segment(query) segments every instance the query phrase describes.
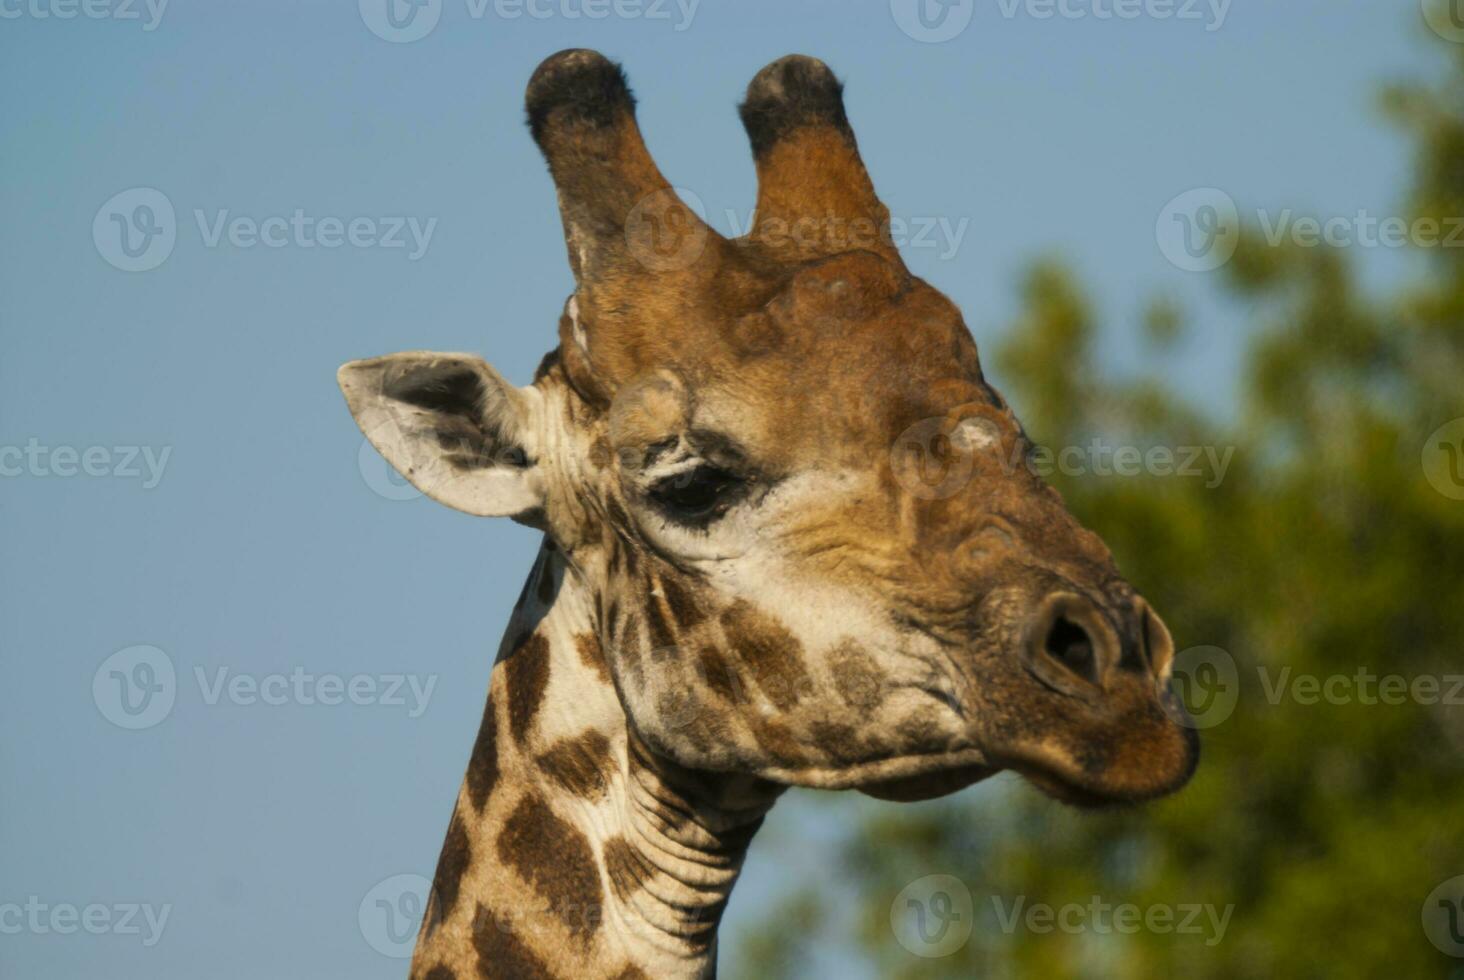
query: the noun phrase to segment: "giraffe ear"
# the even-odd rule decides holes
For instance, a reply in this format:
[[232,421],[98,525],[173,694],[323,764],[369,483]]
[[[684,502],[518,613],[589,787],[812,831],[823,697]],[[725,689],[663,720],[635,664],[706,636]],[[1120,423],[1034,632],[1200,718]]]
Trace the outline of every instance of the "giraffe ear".
[[513,387],[481,358],[463,354],[408,352],[346,363],[336,376],[352,415],[374,448],[413,485],[442,504],[474,515],[523,517],[543,506],[543,481],[537,462],[537,419],[543,401],[537,389]]

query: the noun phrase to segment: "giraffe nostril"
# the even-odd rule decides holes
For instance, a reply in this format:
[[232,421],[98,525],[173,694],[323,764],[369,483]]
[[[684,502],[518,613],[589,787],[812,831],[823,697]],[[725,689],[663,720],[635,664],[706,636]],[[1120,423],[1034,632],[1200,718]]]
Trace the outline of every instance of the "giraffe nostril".
[[1086,630],[1079,624],[1059,614],[1051,625],[1044,644],[1045,652],[1068,669],[1088,680],[1096,682],[1096,664],[1093,641]]
[[1120,645],[1118,636],[1097,606],[1088,599],[1073,592],[1062,591],[1049,594],[1041,602],[1028,627],[1023,652],[1024,666],[1042,683],[1062,693],[1092,700],[1106,690],[1110,674],[1119,661]]

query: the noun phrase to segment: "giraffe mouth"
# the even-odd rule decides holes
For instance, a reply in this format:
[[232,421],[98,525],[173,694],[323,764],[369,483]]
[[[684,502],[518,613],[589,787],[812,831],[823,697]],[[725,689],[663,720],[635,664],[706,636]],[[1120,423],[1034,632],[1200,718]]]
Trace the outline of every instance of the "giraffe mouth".
[[1197,734],[1192,728],[1176,726],[1162,737],[1138,740],[1103,767],[1084,766],[1046,746],[1008,752],[995,759],[1000,766],[1018,773],[1045,794],[1061,802],[1087,809],[1114,807],[1144,803],[1172,794],[1188,783],[1199,763],[1199,742]]

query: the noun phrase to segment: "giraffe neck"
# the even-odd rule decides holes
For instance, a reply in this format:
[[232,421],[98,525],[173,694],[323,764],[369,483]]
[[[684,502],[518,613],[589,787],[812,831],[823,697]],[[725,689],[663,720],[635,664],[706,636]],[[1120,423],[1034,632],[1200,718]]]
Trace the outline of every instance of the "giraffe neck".
[[412,976],[435,980],[499,977],[705,977],[715,974],[716,928],[751,839],[780,790],[754,778],[688,771],[645,747],[627,725],[601,644],[596,602],[573,566],[547,538],[515,610],[492,673],[487,707],[444,845],[413,963]]

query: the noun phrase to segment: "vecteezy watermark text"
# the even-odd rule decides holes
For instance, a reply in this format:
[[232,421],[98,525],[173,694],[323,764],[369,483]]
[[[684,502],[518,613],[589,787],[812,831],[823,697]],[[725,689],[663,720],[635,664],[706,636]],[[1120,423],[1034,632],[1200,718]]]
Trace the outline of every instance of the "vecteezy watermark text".
[[[831,213],[787,219],[776,215],[757,216],[750,212],[729,208],[723,213],[731,238],[744,238],[774,249],[791,245],[808,252],[827,251],[877,250],[886,244],[905,250],[936,250],[941,261],[954,258],[972,221],[969,216],[891,216],[879,223],[872,216],[852,217]],[[625,221],[626,242],[631,252],[644,267],[657,272],[688,268],[703,256],[710,222],[702,199],[691,189],[677,187],[659,189],[638,200]]]
[[435,216],[422,223],[416,216],[361,216],[345,219],[329,216],[316,219],[297,207],[289,216],[276,215],[258,219],[244,215],[233,215],[226,209],[216,210],[210,218],[201,208],[193,212],[205,248],[216,248],[225,242],[232,247],[246,249],[261,245],[270,248],[297,247],[307,249],[318,247],[329,249],[338,247],[398,249],[411,246],[406,259],[417,262],[426,252],[437,223]]
[[131,446],[46,446],[33,436],[25,445],[0,445],[0,479],[27,476],[36,478],[109,477],[124,479],[142,479],[142,489],[153,489],[160,483],[173,447]]
[[1057,473],[1072,477],[1088,476],[1130,478],[1142,476],[1200,478],[1208,490],[1218,487],[1224,481],[1237,447],[1212,445],[1154,446],[1114,445],[1097,436],[1085,446],[1071,445],[1059,448],[1028,444],[1024,439],[1007,439],[995,423],[978,415],[962,420],[952,428],[943,418],[924,419],[902,432],[891,449],[891,463],[901,486],[924,499],[938,499],[960,493],[977,474],[976,453],[996,453],[1002,472],[1009,475],[1024,467],[1031,474],[1045,478]]
[[1087,904],[1068,903],[1055,907],[1045,903],[1027,903],[1026,896],[1018,896],[1009,904],[1000,896],[993,895],[992,902],[998,924],[1004,933],[1013,934],[1021,927],[1034,934],[1047,934],[1057,931],[1070,934],[1091,933],[1104,935],[1116,933],[1130,935],[1142,932],[1205,936],[1204,945],[1213,947],[1222,941],[1235,908],[1233,902],[1221,908],[1209,903],[1156,904],[1142,907],[1133,903],[1110,903],[1095,895]]
[[172,904],[155,906],[150,903],[91,903],[81,906],[68,902],[48,903],[31,894],[24,902],[0,902],[0,934],[71,935],[79,931],[94,935],[141,935],[143,947],[152,948],[161,938],[172,909]]
[[883,227],[870,218],[853,218],[831,214],[822,217],[804,216],[794,220],[773,217],[755,222],[754,214],[727,209],[725,216],[733,238],[752,233],[759,243],[774,247],[792,244],[801,247],[844,251],[873,248],[887,241],[900,249],[937,249],[941,260],[953,258],[963,241],[971,220],[969,216],[891,216]]
[[[1153,446],[1142,449],[1136,446],[1114,446],[1095,438],[1087,447],[1067,446],[1057,450],[1038,444],[1020,461],[1035,475],[1047,477],[1057,472],[1067,476],[1113,476],[1130,478],[1146,475],[1165,477],[1202,478],[1207,489],[1218,487],[1223,480],[1235,453],[1235,446]],[[1015,461],[1009,461],[1009,469],[1015,470]]]
[[1305,673],[1293,674],[1291,666],[1282,667],[1274,676],[1264,665],[1257,668],[1267,702],[1275,706],[1288,697],[1298,705],[1347,705],[1352,704],[1397,706],[1410,703],[1422,705],[1464,706],[1464,674],[1417,675],[1410,678],[1396,674],[1375,674],[1367,666],[1361,666],[1352,674],[1332,674],[1324,677]]
[[215,668],[211,677],[202,666],[196,666],[193,672],[204,703],[213,706],[225,700],[232,704],[244,706],[259,704],[278,706],[290,704],[335,706],[349,703],[358,706],[408,707],[408,718],[417,718],[425,711],[436,685],[438,675],[428,675],[425,679],[415,674],[359,674],[346,677],[335,673],[312,674],[297,666],[290,674],[274,673],[261,676],[232,673],[228,667]]
[[[375,706],[406,709],[407,717],[415,719],[425,713],[435,689],[438,676],[394,673],[342,675],[334,673],[312,673],[298,666],[289,671],[261,674],[236,673],[225,665],[210,670],[198,665],[191,671],[202,703],[210,707],[225,703],[237,706]],[[92,686],[93,700],[103,717],[119,727],[135,730],[151,728],[170,715],[179,693],[178,675],[171,657],[156,646],[140,645],[119,650],[103,661],[94,674]]]
[[[1142,932],[1204,936],[1205,946],[1217,946],[1223,939],[1236,906],[1232,904],[1190,903],[1141,905],[1126,902],[1112,903],[1095,894],[1087,903],[1072,902],[1056,906],[1040,902],[1030,902],[1024,894],[1008,900],[999,894],[990,896],[997,927],[1009,936],[1021,929],[1040,936],[1057,931],[1070,934],[1131,935]],[[950,956],[965,946],[973,930],[976,909],[969,890],[959,878],[939,874],[925,876],[904,887],[892,903],[890,913],[891,927],[898,942],[908,951],[925,959]]]
[[1036,20],[1071,20],[1128,21],[1144,19],[1151,20],[1202,21],[1207,32],[1217,31],[1223,27],[1233,0],[996,0],[1003,19],[1011,20],[1023,16]]
[[[996,0],[997,13],[1005,20],[1028,19],[1036,21],[1126,21],[1147,20],[1203,23],[1206,32],[1217,32],[1227,20],[1232,0]],[[902,32],[914,40],[926,43],[938,43],[954,39],[968,28],[975,12],[976,0],[889,0],[891,15]]]
[[[407,260],[416,262],[426,255],[439,219],[400,215],[319,216],[297,207],[288,213],[262,216],[240,215],[227,208],[208,210],[196,208],[191,211],[201,244],[207,249],[337,249],[341,247],[405,251]],[[173,253],[180,231],[174,207],[166,194],[154,188],[136,187],[122,191],[105,202],[93,218],[93,242],[99,254],[114,268],[137,273],[157,268]]]
[[[1319,674],[1296,671],[1289,665],[1276,669],[1264,664],[1255,667],[1264,701],[1273,708],[1287,702],[1303,707],[1319,705],[1396,707],[1406,705],[1453,708],[1464,707],[1464,674],[1453,673],[1408,675],[1376,672],[1365,664],[1348,673]],[[1224,722],[1233,714],[1240,697],[1240,673],[1233,657],[1221,647],[1199,646],[1182,651],[1175,656],[1171,684],[1188,709],[1188,717],[1175,717],[1176,722],[1195,728],[1211,728]]]
[[159,26],[168,4],[169,0],[0,0],[0,19],[15,20],[26,18],[36,20],[72,20],[79,17],[94,20],[141,21],[143,32],[151,32]]
[[[1437,249],[1464,248],[1464,217],[1419,217],[1410,219],[1399,216],[1377,215],[1364,208],[1350,214],[1308,215],[1287,207],[1278,211],[1257,209],[1254,214],[1255,225],[1265,243],[1273,248],[1288,245],[1304,249],[1325,248],[1400,249],[1404,248]],[[1242,224],[1240,208],[1230,194],[1216,188],[1199,188],[1174,197],[1164,208],[1156,222],[1155,237],[1163,256],[1175,266],[1188,271],[1209,272],[1228,264],[1238,246]]]
[[[597,21],[612,18],[623,20],[670,21],[675,32],[686,31],[693,22],[700,0],[462,0],[469,20],[478,21],[491,15],[500,20],[515,21],[525,18],[536,20]],[[371,32],[381,39],[395,43],[409,43],[424,38],[436,28],[443,14],[444,0],[358,0],[358,9],[363,22]]]

